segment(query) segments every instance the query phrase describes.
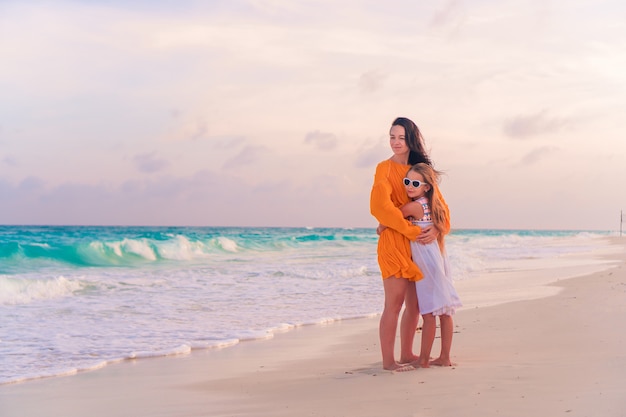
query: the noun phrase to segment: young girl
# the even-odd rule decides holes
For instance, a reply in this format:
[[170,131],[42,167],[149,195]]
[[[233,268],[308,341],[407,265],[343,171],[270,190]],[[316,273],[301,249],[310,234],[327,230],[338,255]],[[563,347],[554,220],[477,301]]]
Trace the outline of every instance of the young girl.
[[[444,233],[439,233],[438,241],[427,244],[411,241],[412,258],[424,275],[423,279],[416,282],[416,287],[419,309],[423,319],[421,350],[419,357],[419,366],[426,368],[430,365],[451,366],[450,353],[453,331],[453,321],[452,316],[457,308],[462,306],[458,295],[453,286],[443,239]],[[418,163],[410,168],[403,180],[410,202],[401,207],[402,214],[411,220],[413,224],[422,227],[433,226],[438,229],[443,227],[445,217],[447,213],[437,192],[439,173],[429,165],[422,163]],[[430,355],[436,332],[436,316],[439,316],[441,332],[441,352],[437,359],[430,361]]]

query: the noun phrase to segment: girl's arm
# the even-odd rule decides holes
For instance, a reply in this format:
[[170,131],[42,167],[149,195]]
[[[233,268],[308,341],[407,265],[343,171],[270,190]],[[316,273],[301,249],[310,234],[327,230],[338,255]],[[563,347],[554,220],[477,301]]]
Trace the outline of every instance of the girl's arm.
[[402,213],[405,218],[411,217],[414,219],[420,219],[424,216],[424,212],[422,204],[416,201],[411,201],[400,207]]
[[450,214],[448,206],[443,197],[438,186],[436,184],[434,187],[435,198],[439,200],[443,209],[443,222],[436,227],[434,226],[427,227],[422,230],[422,234],[418,237],[417,241],[420,243],[427,244],[437,240],[442,248],[443,236],[450,232]]
[[[414,219],[419,219],[424,216],[424,212],[422,204],[416,201],[412,201],[399,208],[402,212],[405,217],[411,217]],[[429,226],[421,229],[421,234],[417,237],[416,241],[423,244],[427,244],[433,242],[438,239],[439,231],[433,226]]]

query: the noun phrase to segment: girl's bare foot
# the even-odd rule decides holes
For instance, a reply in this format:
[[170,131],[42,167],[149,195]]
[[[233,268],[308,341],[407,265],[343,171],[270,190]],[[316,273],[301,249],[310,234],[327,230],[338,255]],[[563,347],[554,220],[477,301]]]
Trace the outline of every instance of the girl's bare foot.
[[430,361],[430,365],[437,366],[445,367],[456,366],[456,365],[457,364],[452,362],[448,359],[437,358],[437,359]]

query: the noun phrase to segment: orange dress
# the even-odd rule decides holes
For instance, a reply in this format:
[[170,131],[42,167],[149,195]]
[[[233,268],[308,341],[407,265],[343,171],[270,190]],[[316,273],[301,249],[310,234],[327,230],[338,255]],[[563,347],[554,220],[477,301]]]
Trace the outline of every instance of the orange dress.
[[[405,187],[402,180],[411,166],[397,163],[389,159],[378,164],[376,170],[370,198],[370,212],[379,222],[387,227],[379,236],[377,252],[379,265],[383,280],[390,277],[405,278],[414,281],[422,279],[423,275],[411,257],[410,241],[415,240],[422,230],[404,218],[399,207],[409,202]],[[448,233],[450,228],[448,212],[447,221],[443,229],[444,234]],[[435,192],[439,193],[439,188],[434,186]]]

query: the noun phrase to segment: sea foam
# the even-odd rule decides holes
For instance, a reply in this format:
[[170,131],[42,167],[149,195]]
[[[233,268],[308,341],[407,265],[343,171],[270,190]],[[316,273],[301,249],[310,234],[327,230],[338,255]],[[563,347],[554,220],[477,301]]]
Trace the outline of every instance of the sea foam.
[[83,286],[80,281],[72,280],[66,278],[62,276],[50,279],[29,279],[17,278],[13,276],[0,276],[0,304],[9,305],[26,304],[40,300],[51,300],[71,296],[77,291],[81,290]]

